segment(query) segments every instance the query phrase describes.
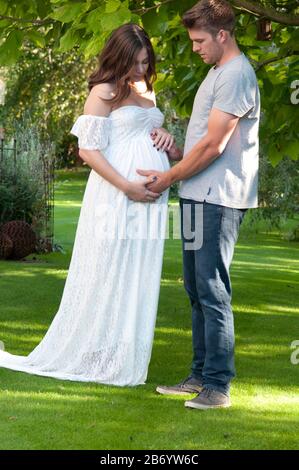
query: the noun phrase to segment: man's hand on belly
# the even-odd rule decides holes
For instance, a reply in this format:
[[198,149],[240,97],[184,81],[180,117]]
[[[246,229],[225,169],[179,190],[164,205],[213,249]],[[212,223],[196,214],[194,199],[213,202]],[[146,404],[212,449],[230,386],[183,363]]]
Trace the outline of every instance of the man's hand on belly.
[[155,170],[140,170],[138,169],[136,170],[139,175],[146,176],[154,177],[155,176],[157,177],[156,181],[153,182],[148,184],[147,187],[149,190],[158,193],[160,193],[166,190],[171,184],[171,179],[168,171],[164,172],[160,172]]

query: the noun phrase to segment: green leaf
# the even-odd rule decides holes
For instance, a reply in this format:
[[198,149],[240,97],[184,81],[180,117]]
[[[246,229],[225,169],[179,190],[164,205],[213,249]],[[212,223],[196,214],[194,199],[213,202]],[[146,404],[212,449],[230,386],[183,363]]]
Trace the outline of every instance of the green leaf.
[[87,26],[86,31],[88,32],[92,31],[93,33],[97,33],[101,31],[102,27],[101,20],[104,15],[104,7],[102,4],[101,6],[93,10],[87,14],[85,19]]
[[2,19],[4,20],[0,20],[0,29],[1,29],[5,28],[11,24],[11,21],[6,19]]
[[55,19],[64,23],[72,22],[80,13],[85,12],[88,7],[85,2],[82,2],[78,3],[69,3],[58,8],[57,8],[47,16],[51,18]]
[[45,2],[38,0],[37,3],[37,9],[38,15],[41,19],[43,18],[47,18],[47,15],[53,10],[53,6],[51,5],[47,2]]
[[80,33],[70,28],[67,31],[60,39],[59,51],[64,52],[70,50],[72,47],[80,42]]
[[23,32],[14,30],[8,36],[5,40],[0,47],[0,65],[12,65],[17,62],[18,59],[21,54],[21,48],[23,37]]
[[0,15],[5,15],[6,11],[7,13],[8,6],[8,2],[4,0],[0,0]]
[[84,55],[86,59],[87,59],[98,54],[103,46],[104,42],[104,38],[100,36],[96,37],[94,37],[94,38],[90,40],[87,46],[84,50]]
[[39,47],[43,48],[44,46],[45,48],[46,43],[44,35],[43,35],[37,31],[33,30],[27,32],[27,36],[29,40]]
[[55,41],[55,45],[59,40],[61,36],[62,24],[57,22],[52,27],[47,33],[45,37],[48,44],[52,39]]
[[120,0],[106,0],[106,7],[105,9],[106,13],[112,13],[116,11],[121,5],[121,4]]
[[101,24],[104,31],[111,31],[125,23],[128,23],[131,19],[131,14],[130,10],[123,6],[115,12],[113,13],[107,13],[101,17]]
[[37,8],[37,4],[38,0],[31,0],[29,3],[27,11],[29,11],[27,12],[33,14],[37,16],[38,13]]
[[268,157],[273,167],[277,166],[280,161],[281,161],[283,157],[283,153],[277,148],[277,144],[275,143],[273,143],[273,144],[269,146],[269,152]]
[[292,141],[287,144],[284,150],[286,155],[293,160],[298,160],[299,156],[299,146],[298,141]]
[[[180,83],[181,82],[184,80],[188,73],[190,73],[190,67],[186,66],[181,66],[179,65],[175,68],[174,73],[174,77],[176,81]],[[193,75],[193,72],[192,73]]]
[[156,10],[154,9],[147,12],[147,13],[142,16],[142,21],[144,29],[145,29],[150,36],[159,36],[160,32],[159,21],[159,15],[158,15]]

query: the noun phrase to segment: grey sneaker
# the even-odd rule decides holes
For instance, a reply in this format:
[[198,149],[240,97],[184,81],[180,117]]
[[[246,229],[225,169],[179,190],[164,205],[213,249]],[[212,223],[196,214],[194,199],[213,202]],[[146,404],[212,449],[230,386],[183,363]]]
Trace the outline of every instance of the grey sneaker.
[[203,388],[201,392],[193,399],[185,402],[185,406],[191,408],[202,409],[202,410],[214,408],[225,408],[231,406],[230,397],[214,389]]
[[197,393],[197,394],[202,390],[203,386],[202,382],[198,379],[197,379],[190,376],[189,377],[180,383],[172,386],[158,386],[156,389],[157,392],[164,395],[187,395],[191,393]]

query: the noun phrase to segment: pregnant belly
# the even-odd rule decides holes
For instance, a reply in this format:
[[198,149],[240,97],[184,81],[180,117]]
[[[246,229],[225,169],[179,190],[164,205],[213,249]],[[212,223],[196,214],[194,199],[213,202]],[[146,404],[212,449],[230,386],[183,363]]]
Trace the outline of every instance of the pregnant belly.
[[121,143],[109,146],[103,153],[111,165],[123,176],[130,180],[137,180],[145,178],[136,173],[136,169],[166,171],[169,167],[169,161],[166,152],[158,151],[153,145],[151,139],[148,138],[144,139],[133,139],[129,142]]

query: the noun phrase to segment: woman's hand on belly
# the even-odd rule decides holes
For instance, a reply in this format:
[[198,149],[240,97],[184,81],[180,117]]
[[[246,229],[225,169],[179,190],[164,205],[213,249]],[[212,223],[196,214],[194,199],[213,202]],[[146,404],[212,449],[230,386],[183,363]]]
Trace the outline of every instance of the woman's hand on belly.
[[153,143],[153,146],[158,150],[166,151],[170,150],[174,143],[175,143],[175,139],[174,138],[168,131],[163,128],[154,128],[151,133],[150,135],[152,139]]

